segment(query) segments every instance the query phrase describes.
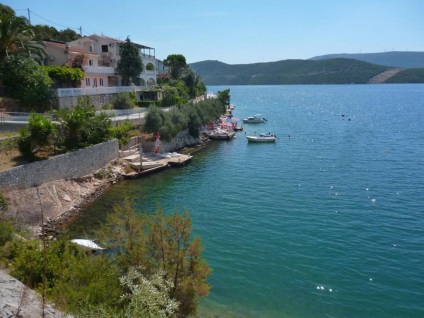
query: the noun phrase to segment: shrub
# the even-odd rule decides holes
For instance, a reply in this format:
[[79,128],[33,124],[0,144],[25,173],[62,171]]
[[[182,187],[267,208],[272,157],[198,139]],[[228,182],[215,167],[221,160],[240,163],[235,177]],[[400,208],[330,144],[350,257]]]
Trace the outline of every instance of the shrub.
[[116,109],[132,109],[135,107],[135,103],[133,98],[131,97],[129,93],[118,93],[114,99],[113,102],[113,107]]
[[12,240],[14,231],[14,228],[11,222],[5,221],[0,221],[0,246],[2,246],[6,244],[8,242]]

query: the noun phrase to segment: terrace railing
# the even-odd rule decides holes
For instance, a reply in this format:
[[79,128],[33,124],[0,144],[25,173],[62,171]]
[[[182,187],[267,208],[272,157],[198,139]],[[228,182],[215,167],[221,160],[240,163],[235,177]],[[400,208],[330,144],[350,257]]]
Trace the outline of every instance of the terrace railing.
[[123,92],[138,92],[146,89],[146,86],[120,86],[116,87],[110,87],[78,88],[72,88],[56,89],[51,91],[58,97],[70,97],[88,95],[116,94]]

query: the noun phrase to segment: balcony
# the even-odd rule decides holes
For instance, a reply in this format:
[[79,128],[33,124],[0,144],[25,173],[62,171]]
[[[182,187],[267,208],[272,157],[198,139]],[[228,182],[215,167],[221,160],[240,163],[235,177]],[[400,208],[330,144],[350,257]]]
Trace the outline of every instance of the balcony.
[[83,88],[72,88],[58,89],[52,90],[53,94],[58,97],[70,97],[88,95],[98,95],[111,94],[115,94],[123,92],[138,92],[146,89],[146,86],[119,86],[117,87],[105,87]]
[[115,69],[114,67],[98,66],[83,66],[83,69],[86,74],[97,74],[114,75],[115,73]]

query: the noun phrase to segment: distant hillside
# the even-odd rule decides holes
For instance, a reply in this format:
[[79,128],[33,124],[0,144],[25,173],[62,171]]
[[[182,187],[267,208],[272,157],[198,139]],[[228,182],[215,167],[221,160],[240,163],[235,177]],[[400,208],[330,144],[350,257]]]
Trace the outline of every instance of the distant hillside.
[[408,68],[424,68],[424,52],[410,52],[392,51],[394,52],[375,53],[353,54],[331,54],[313,57],[309,60],[324,60],[338,58],[347,58],[354,59],[370,63],[375,64],[393,67]]
[[389,69],[389,67],[372,64],[351,59],[340,59],[335,59],[318,61],[310,60],[286,60],[274,62],[262,63],[229,65],[218,61],[206,61],[189,64],[190,66],[201,78],[206,85],[261,85],[284,84],[348,84],[352,83],[361,84],[367,83],[370,79],[383,72]]

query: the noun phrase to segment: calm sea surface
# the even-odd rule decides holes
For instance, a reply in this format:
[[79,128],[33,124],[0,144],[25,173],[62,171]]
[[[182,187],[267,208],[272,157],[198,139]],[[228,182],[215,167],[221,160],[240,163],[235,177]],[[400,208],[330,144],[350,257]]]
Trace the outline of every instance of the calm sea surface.
[[[73,234],[80,237],[104,221],[105,214],[126,196],[135,200],[138,210],[154,212],[159,205],[166,212],[189,209],[195,233],[200,236],[205,247],[204,256],[214,270],[209,280],[213,287],[209,297],[201,302],[201,317],[211,313],[219,317],[424,317],[424,85],[358,85],[300,86],[251,86],[207,87],[213,93],[230,87],[235,118],[242,118],[259,113],[269,121],[263,124],[244,124],[245,132],[238,132],[235,141],[213,143],[208,149],[196,154],[191,163],[182,169],[171,169],[139,180],[123,182],[111,188],[89,207],[71,228]],[[275,144],[248,144],[244,134],[255,132],[274,132],[279,138]]]

